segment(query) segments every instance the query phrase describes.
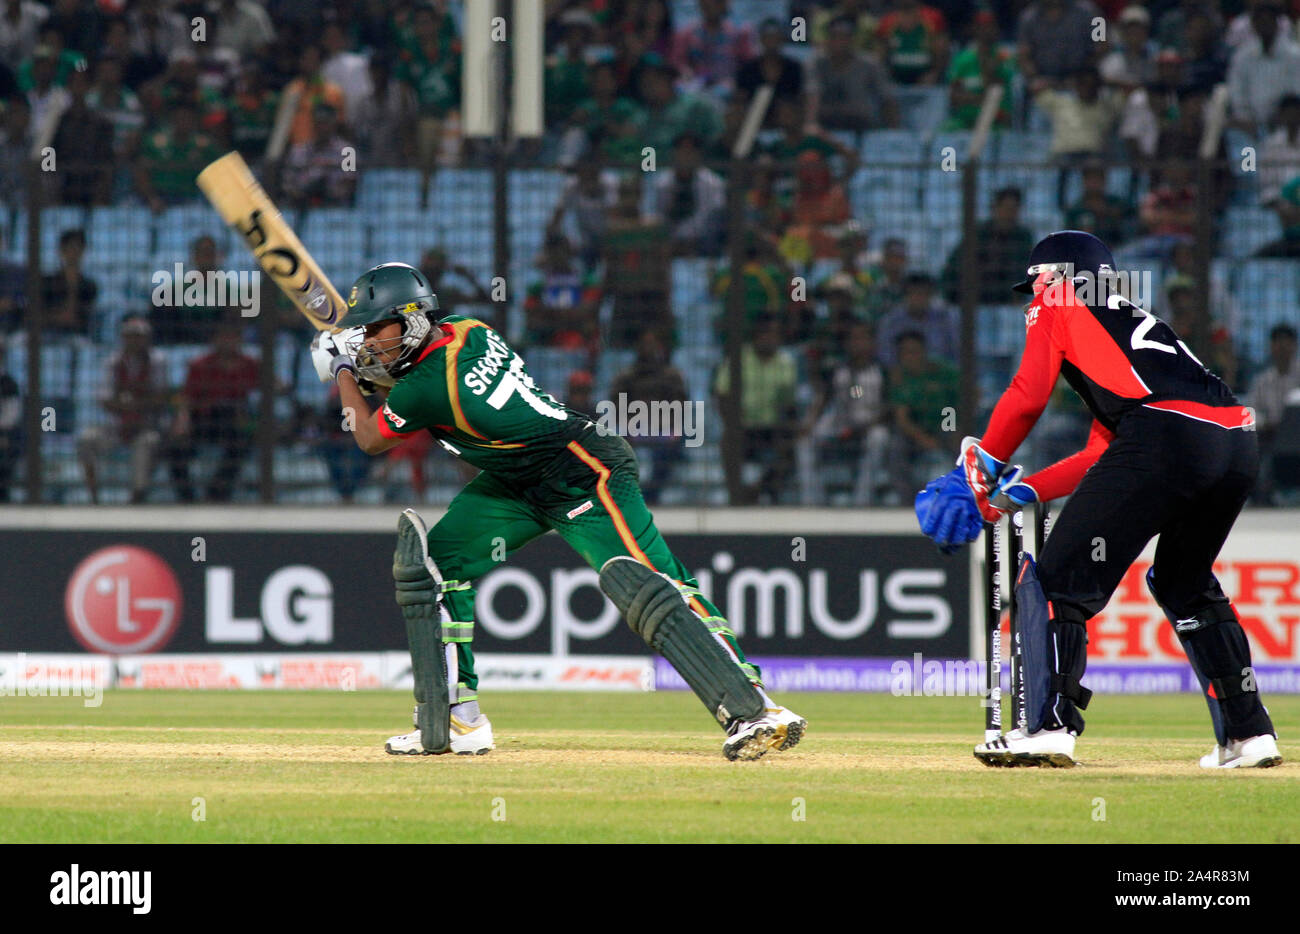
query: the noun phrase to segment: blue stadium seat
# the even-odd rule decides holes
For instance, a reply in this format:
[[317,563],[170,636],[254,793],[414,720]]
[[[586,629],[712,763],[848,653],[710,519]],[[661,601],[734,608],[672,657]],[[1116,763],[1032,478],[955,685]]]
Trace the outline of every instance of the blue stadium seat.
[[860,152],[863,164],[867,166],[882,163],[893,163],[916,164],[924,160],[923,136],[909,129],[898,130],[875,130],[863,134]]
[[1231,257],[1247,257],[1265,245],[1280,238],[1282,233],[1281,224],[1275,213],[1268,209],[1255,206],[1237,207],[1228,207],[1225,213],[1221,243],[1223,250]]
[[[98,277],[109,271],[144,270],[150,266],[154,225],[154,220],[147,208],[131,205],[98,207],[93,209],[90,216],[87,235],[88,245],[85,262],[87,272]],[[188,251],[179,258],[186,259]]]
[[368,234],[360,213],[350,208],[316,208],[307,212],[297,231],[304,245],[338,289],[343,290],[368,267]]
[[418,206],[420,186],[420,173],[417,169],[377,168],[365,171],[360,175],[356,203],[357,209],[382,211],[406,205]]

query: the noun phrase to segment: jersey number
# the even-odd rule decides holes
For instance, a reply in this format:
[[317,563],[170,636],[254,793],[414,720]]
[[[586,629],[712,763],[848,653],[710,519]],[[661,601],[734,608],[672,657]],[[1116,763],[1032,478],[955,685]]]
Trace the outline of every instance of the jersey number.
[[544,400],[531,377],[523,372],[523,359],[516,354],[512,359],[508,370],[501,375],[500,381],[485,401],[488,405],[497,410],[501,410],[512,395],[517,392],[525,403],[535,411],[542,415],[559,420],[566,420],[568,416],[563,409],[554,407]]
[[1149,339],[1145,336],[1160,322],[1154,316],[1121,296],[1111,294],[1107,300],[1108,307],[1115,311],[1124,306],[1132,307],[1135,313],[1141,314],[1144,319],[1134,330],[1131,337],[1131,345],[1134,350],[1151,349],[1176,355],[1179,347],[1200,366],[1204,366],[1181,339],[1177,340],[1178,348],[1161,342]]

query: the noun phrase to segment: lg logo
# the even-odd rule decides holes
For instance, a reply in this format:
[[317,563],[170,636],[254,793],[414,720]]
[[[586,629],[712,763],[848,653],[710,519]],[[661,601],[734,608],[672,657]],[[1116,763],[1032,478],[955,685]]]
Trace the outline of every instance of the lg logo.
[[262,642],[264,634],[283,645],[300,645],[310,643],[329,643],[333,636],[332,583],[324,573],[310,566],[294,565],[279,569],[267,578],[260,595],[260,618],[237,618],[234,613],[234,570],[229,567],[209,567],[205,576],[205,633],[208,643],[232,643],[246,644]]
[[172,638],[179,620],[181,609],[181,592],[179,584],[169,565],[154,553],[138,547],[122,545],[102,549],[85,558],[73,572],[65,589],[65,613],[72,635],[89,651],[110,654],[146,653],[159,650]]
[[[179,627],[182,613],[182,591],[177,577],[166,561],[151,551],[131,545],[115,545],[92,553],[75,568],[65,589],[65,613],[71,633],[84,648],[92,652],[118,655],[157,652],[170,642]],[[322,571],[310,566],[296,565],[282,567],[267,577],[261,588],[258,617],[236,617],[234,569],[220,565],[204,569],[204,632],[207,643],[256,644],[267,638],[282,645],[326,644],[333,640],[333,606],[331,581]]]

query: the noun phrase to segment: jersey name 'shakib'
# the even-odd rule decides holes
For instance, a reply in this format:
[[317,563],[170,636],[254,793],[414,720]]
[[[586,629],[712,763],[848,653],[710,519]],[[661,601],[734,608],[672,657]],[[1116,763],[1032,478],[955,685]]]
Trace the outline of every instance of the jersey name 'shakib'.
[[437,323],[442,333],[423,352],[415,366],[395,384],[376,416],[380,433],[391,439],[426,429],[450,452],[473,465],[509,480],[534,481],[563,449],[591,423],[589,418],[571,409],[535,385],[522,360],[495,330],[475,319],[452,315]]

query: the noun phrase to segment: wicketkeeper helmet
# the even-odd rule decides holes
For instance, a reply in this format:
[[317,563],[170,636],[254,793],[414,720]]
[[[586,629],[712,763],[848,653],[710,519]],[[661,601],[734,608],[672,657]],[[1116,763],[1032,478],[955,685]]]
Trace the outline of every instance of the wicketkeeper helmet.
[[1093,235],[1083,231],[1065,230],[1052,233],[1038,242],[1030,253],[1026,280],[1012,286],[1015,291],[1032,294],[1034,281],[1043,272],[1058,271],[1075,276],[1087,273],[1097,276],[1114,274],[1114,260],[1110,251],[1103,242]]

